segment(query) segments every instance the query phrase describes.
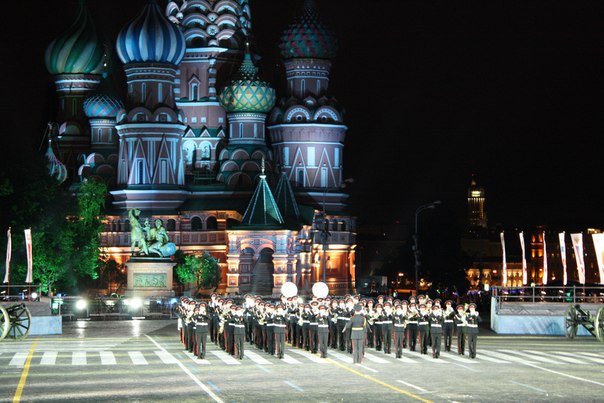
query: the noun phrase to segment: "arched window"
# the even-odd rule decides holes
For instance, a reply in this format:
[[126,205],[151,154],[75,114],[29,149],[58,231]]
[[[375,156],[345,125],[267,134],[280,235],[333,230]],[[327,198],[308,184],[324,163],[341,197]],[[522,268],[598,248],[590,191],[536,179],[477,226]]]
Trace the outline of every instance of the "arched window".
[[173,219],[168,219],[166,229],[169,231],[175,231],[176,229],[176,221]]
[[209,230],[216,230],[218,229],[217,220],[215,217],[209,217],[206,221],[206,229]]
[[202,229],[202,222],[200,218],[198,217],[193,217],[191,220],[191,230],[194,231],[201,231]]

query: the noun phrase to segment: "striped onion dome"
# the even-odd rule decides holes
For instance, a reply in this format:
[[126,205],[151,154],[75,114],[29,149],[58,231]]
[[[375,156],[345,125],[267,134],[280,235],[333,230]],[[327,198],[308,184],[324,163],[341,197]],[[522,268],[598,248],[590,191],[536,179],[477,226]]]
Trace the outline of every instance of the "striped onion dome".
[[98,74],[102,73],[104,65],[106,50],[107,48],[100,37],[97,33],[84,1],[80,0],[76,19],[70,28],[64,33],[50,43],[46,50],[45,57],[46,67],[51,74]]
[[275,106],[276,96],[275,90],[266,82],[259,79],[257,67],[253,63],[248,46],[243,62],[231,81],[223,88],[219,98],[223,106],[227,112],[245,112],[268,113]]
[[116,46],[118,55],[124,64],[146,62],[165,63],[178,65],[184,56],[185,50],[185,39],[179,28],[173,24],[166,18],[155,0],[150,0],[139,15],[123,28],[118,35]]
[[305,0],[301,11],[291,24],[286,28],[282,35],[279,47],[281,52],[281,56],[285,59],[302,58],[333,59],[337,51],[337,40],[334,33],[326,26],[322,22],[320,16],[315,8],[313,0]]
[[83,103],[84,112],[88,118],[114,118],[120,109],[124,108],[124,104],[119,100],[109,95],[105,94],[99,93],[85,99]]

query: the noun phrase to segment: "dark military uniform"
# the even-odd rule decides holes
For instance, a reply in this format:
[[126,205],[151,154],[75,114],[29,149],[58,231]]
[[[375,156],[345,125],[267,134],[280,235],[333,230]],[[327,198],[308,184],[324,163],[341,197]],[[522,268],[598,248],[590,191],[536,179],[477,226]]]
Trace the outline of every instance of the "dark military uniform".
[[475,358],[476,354],[476,347],[477,339],[479,332],[478,324],[482,321],[477,311],[472,311],[472,307],[475,304],[470,304],[470,310],[466,316],[466,333],[468,340],[468,345],[469,353],[471,358]]
[[[393,334],[393,318],[392,314],[389,309],[385,311],[382,317],[382,325],[383,345],[383,349],[385,354],[391,354],[391,350]],[[385,304],[389,304],[388,302]]]
[[395,339],[395,348],[396,358],[401,358],[402,354],[405,336],[406,324],[406,319],[405,314],[401,312],[399,313],[395,312],[393,316],[393,324]]
[[285,349],[285,336],[287,323],[288,319],[283,311],[284,307],[280,307],[283,308],[275,314],[272,318],[272,322],[275,339],[276,350],[276,354],[279,359],[281,359],[284,357]]
[[197,357],[201,359],[205,358],[207,337],[209,330],[210,316],[205,312],[201,312],[195,316],[195,330],[197,350]]
[[418,331],[418,326],[419,314],[415,308],[415,304],[410,302],[409,306],[409,310],[407,314],[407,329],[408,333],[407,335],[408,343],[410,351],[415,351],[416,347]]
[[367,322],[365,317],[361,313],[361,306],[355,306],[355,313],[345,326],[344,332],[350,330],[351,334],[352,347],[353,355],[353,363],[361,363],[364,355],[364,342]]
[[[429,323],[428,318],[429,314],[427,312],[420,310],[418,322],[418,326],[420,342],[420,350],[421,354],[427,354],[427,350],[429,333]],[[424,307],[425,309],[425,304]]]
[[441,348],[442,328],[444,320],[441,313],[439,307],[434,306],[432,314],[429,315],[430,333],[432,348],[432,354],[433,358],[439,358]]
[[466,322],[465,315],[462,304],[456,307],[457,313],[454,318],[456,327],[457,339],[457,346],[459,355],[464,355],[465,347]]
[[230,322],[232,329],[234,345],[233,355],[235,355],[239,360],[243,359],[244,355],[245,336],[246,330],[245,319],[243,315],[243,308],[238,306],[236,314],[232,315]]
[[455,310],[453,310],[451,301],[445,301],[445,309],[443,313],[443,335],[445,351],[451,351],[451,347],[453,334]]
[[318,340],[318,347],[322,358],[327,358],[327,353],[329,337],[329,330],[331,319],[325,307],[321,306],[319,309],[319,313],[316,318],[318,328],[317,332]]

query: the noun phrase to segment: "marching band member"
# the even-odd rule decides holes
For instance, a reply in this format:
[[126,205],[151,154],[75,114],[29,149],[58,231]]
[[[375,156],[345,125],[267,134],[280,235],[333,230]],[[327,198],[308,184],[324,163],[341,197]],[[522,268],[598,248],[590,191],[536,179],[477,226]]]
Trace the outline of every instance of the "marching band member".
[[310,322],[309,325],[309,335],[310,343],[309,341],[310,349],[311,353],[317,353],[318,349],[318,322],[317,322],[319,301],[311,301],[311,314],[309,318]]
[[442,313],[440,305],[435,304],[432,308],[432,312],[429,316],[430,332],[430,336],[432,340],[432,354],[433,358],[439,358],[440,355],[443,319]]
[[329,328],[331,320],[326,305],[322,305],[318,307],[319,312],[316,318],[318,330],[317,331],[319,350],[322,358],[326,358],[327,354],[329,334]]
[[365,338],[366,326],[366,320],[361,312],[362,308],[358,303],[354,308],[354,314],[346,324],[343,332],[350,330],[351,334],[353,357],[353,363],[361,363],[364,355],[364,347],[363,343]]
[[393,316],[393,324],[395,340],[395,350],[396,358],[402,358],[403,344],[405,336],[406,321],[406,317],[401,304],[395,306],[395,312]]
[[375,313],[373,317],[373,328],[375,335],[375,347],[376,351],[381,351],[383,342],[383,333],[382,322],[384,314],[383,312],[383,308],[382,304],[378,302],[375,306]]
[[275,341],[274,324],[273,320],[275,315],[275,306],[272,304],[266,304],[267,311],[266,318],[266,347],[265,351],[272,355],[275,355]]
[[464,306],[459,303],[456,307],[457,312],[454,318],[456,326],[458,354],[460,355],[464,355],[465,345],[466,323],[466,314],[464,310]]
[[337,325],[338,343],[338,347],[340,351],[345,351],[346,347],[346,341],[345,332],[342,331],[345,327],[346,323],[350,320],[350,316],[343,299],[340,299],[338,304],[337,317]]
[[233,351],[232,355],[235,355],[238,359],[242,360],[244,356],[245,336],[246,329],[245,320],[243,313],[243,306],[237,306],[235,310],[230,319],[230,324],[232,325],[233,341]]
[[288,321],[288,317],[286,317],[285,308],[286,307],[282,304],[277,305],[277,310],[276,314],[272,318],[272,323],[274,331],[276,348],[276,354],[279,359],[283,359],[285,351],[285,340],[286,326]]
[[330,301],[330,305],[328,309],[329,317],[330,317],[329,324],[329,346],[334,349],[338,349],[338,343],[337,345],[338,339],[337,325],[338,311],[338,302],[335,298]]
[[469,303],[469,311],[466,317],[466,333],[468,340],[468,345],[470,357],[473,359],[476,355],[476,347],[477,339],[479,332],[478,325],[481,321],[479,314],[476,310],[476,305],[473,303]]
[[199,309],[197,313],[194,318],[195,324],[195,331],[197,351],[197,357],[204,360],[206,352],[206,345],[207,337],[209,330],[210,317],[207,313],[206,308],[206,304],[202,302],[199,305]]
[[382,326],[383,348],[385,354],[391,354],[391,349],[393,334],[393,322],[391,302],[386,302],[384,305],[384,312],[382,316]]
[[407,320],[407,326],[408,332],[407,337],[410,351],[415,351],[416,347],[418,331],[418,327],[419,315],[415,302],[410,302],[408,307]]
[[306,351],[310,351],[310,335],[309,330],[312,313],[311,314],[310,304],[304,304],[304,310],[302,314],[302,323],[303,347]]
[[420,342],[420,350],[421,354],[427,354],[427,350],[429,333],[429,323],[428,318],[429,314],[427,311],[425,302],[419,305],[420,309],[418,323],[418,327]]
[[452,338],[453,334],[454,321],[455,311],[452,307],[452,301],[448,299],[445,303],[445,309],[443,313],[443,336],[445,351],[451,351]]
[[372,299],[367,299],[366,304],[365,314],[367,321],[367,347],[372,348],[375,346],[374,339],[374,323],[373,316],[375,312],[374,307],[374,303]]

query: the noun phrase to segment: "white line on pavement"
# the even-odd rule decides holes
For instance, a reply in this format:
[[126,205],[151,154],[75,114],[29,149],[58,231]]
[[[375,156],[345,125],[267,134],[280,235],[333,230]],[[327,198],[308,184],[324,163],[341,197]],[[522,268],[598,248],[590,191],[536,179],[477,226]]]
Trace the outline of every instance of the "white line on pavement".
[[[293,348],[289,349],[286,350],[289,352],[293,352],[295,353],[303,356],[314,362],[322,364],[326,364],[328,363],[325,359],[321,358],[318,356],[310,353],[304,350],[297,349]],[[328,353],[329,355],[329,350]]]
[[238,360],[237,360],[229,354],[224,351],[220,350],[215,350],[217,351],[211,351],[211,353],[220,359],[225,363],[229,365],[239,365],[242,363]]
[[289,364],[301,364],[301,362],[288,355],[289,354],[284,354],[284,356],[283,361]]
[[141,352],[139,351],[128,351],[128,355],[130,356],[131,360],[134,365],[148,365],[148,363]]
[[398,380],[396,381],[407,386],[415,389],[423,393],[429,393],[428,391],[420,387],[409,383],[401,380]]
[[303,389],[297,385],[290,381],[284,381],[284,383],[300,392],[304,392],[304,389]]
[[376,373],[380,372],[376,370],[361,364],[358,365],[358,366],[375,373]]
[[555,352],[545,352],[534,350],[524,350],[527,352],[533,354],[540,355],[544,355],[548,356],[553,357],[562,361],[574,364],[582,365],[583,364],[587,364],[583,361],[581,361],[570,357],[562,356],[558,354]]
[[382,358],[369,353],[365,352],[364,357],[368,359],[370,361],[382,364],[386,364],[391,362]]
[[600,386],[604,386],[604,383],[599,382],[576,376],[545,368],[529,363],[524,363],[525,365],[545,371],[570,378],[573,379],[585,382],[595,384]]
[[27,352],[16,352],[13,357],[9,363],[9,366],[24,366],[25,362],[27,358],[28,354]]
[[72,365],[87,365],[86,351],[74,351],[72,354]]
[[257,364],[263,365],[272,364],[271,362],[262,357],[258,354],[252,351],[244,351],[244,356],[249,358]]
[[465,366],[467,365],[456,363],[452,363],[455,365],[469,370],[475,372],[481,372],[481,371],[471,367]]
[[335,357],[341,361],[351,364],[353,363],[353,358],[350,356],[345,355],[338,352],[330,352],[330,356],[331,355]]
[[509,382],[523,387],[537,391],[541,393],[548,393],[545,390],[535,387],[518,382],[510,380]]
[[155,353],[159,358],[160,358],[163,363],[168,364],[173,364],[179,361],[171,354],[166,351],[162,350],[155,351]]
[[114,355],[113,352],[109,351],[100,351],[99,354],[101,360],[101,364],[104,365],[114,365],[116,364],[116,360]]
[[525,357],[526,359],[552,364],[560,364],[560,362],[555,361],[548,358],[530,354],[521,351],[505,349],[499,349],[498,351],[509,354],[512,354],[517,355],[521,357]]
[[57,351],[47,351],[45,352],[44,352],[41,360],[40,365],[55,365],[58,353]]
[[[220,403],[224,403],[224,401],[214,393],[194,375],[181,363],[183,362],[178,361],[177,364],[183,371],[215,401]],[[153,339],[149,335],[145,335],[148,339],[152,341],[156,346],[162,350],[167,351]]]

